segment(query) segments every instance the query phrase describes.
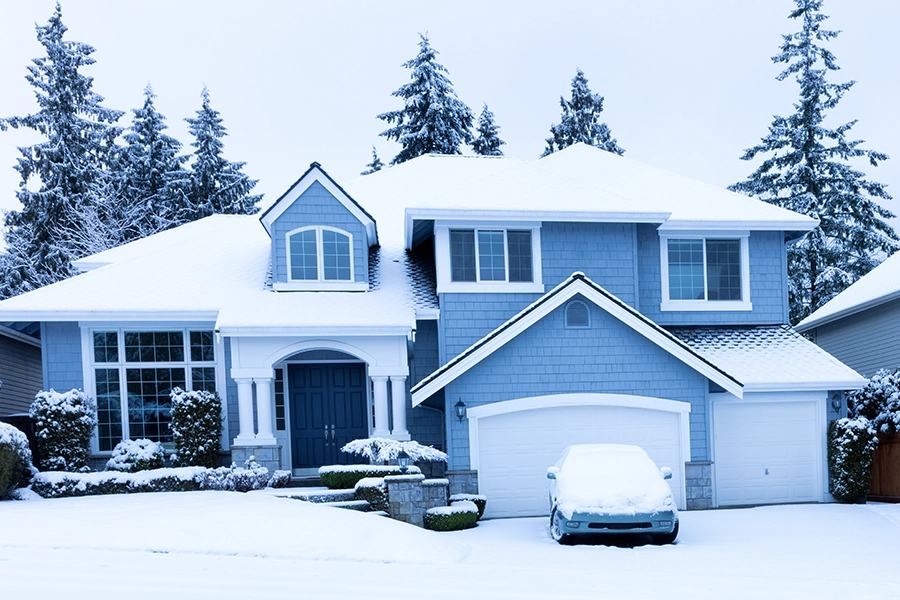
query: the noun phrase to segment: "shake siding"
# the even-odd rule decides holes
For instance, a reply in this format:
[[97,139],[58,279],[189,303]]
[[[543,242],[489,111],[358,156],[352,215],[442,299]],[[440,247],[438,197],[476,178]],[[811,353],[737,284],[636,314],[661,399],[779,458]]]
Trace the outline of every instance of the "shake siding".
[[11,414],[27,412],[37,393],[41,390],[43,382],[42,371],[41,349],[21,341],[0,335],[0,381],[2,381],[2,390],[0,390],[0,416],[7,416]]
[[[639,395],[690,402],[692,410],[690,417],[691,460],[708,460],[706,401],[707,379],[589,301],[592,323],[591,329],[565,329],[563,305],[512,340],[447,386],[447,404],[451,405],[461,398],[469,408],[484,404],[540,395],[583,392]],[[450,437],[451,469],[469,469],[468,423],[450,415],[446,418]]]
[[354,281],[359,282],[368,282],[368,250],[365,239],[365,229],[361,222],[318,182],[314,182],[293,204],[284,211],[272,225],[273,277],[276,282],[288,282],[286,233],[298,228],[308,226],[328,226],[345,230],[353,235]]
[[43,351],[42,357],[43,361],[44,384],[44,390],[53,389],[60,392],[72,389],[84,389],[84,381],[81,346],[81,331],[77,322],[44,322],[41,326],[41,335]]
[[[407,388],[417,383],[439,367],[438,354],[437,320],[417,321],[415,340],[410,368],[410,378]],[[426,445],[430,445],[443,449],[444,443],[444,420],[441,412],[426,406],[411,407],[411,403],[407,402],[407,427],[412,439]]]
[[739,325],[780,324],[786,322],[785,303],[786,275],[784,266],[785,252],[782,232],[751,232],[749,239],[750,281],[750,297],[753,307],[753,311],[660,311],[661,293],[660,238],[654,225],[639,224],[637,228],[638,234],[640,285],[640,307],[642,313],[660,325]]
[[442,340],[441,364],[447,362],[498,327],[539,298],[542,294],[512,293],[446,293],[440,295],[440,321]]
[[226,409],[228,416],[228,429],[227,433],[229,446],[237,436],[239,432],[239,415],[237,385],[230,375],[232,367],[231,339],[225,336],[224,343],[224,358],[226,374]]
[[879,369],[896,370],[900,364],[900,300],[896,300],[819,327],[815,330],[815,340],[818,345],[841,361],[865,376],[870,377]]

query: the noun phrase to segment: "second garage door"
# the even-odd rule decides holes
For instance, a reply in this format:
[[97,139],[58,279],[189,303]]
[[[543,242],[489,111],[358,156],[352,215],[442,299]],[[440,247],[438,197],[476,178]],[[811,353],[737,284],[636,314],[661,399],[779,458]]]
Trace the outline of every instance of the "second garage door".
[[671,467],[674,475],[670,483],[679,506],[684,507],[684,462],[690,460],[687,419],[689,410],[687,403],[641,397],[594,394],[580,394],[541,397],[497,403],[469,410],[472,467],[478,470],[479,489],[488,499],[486,517],[540,516],[549,514],[547,468],[555,463],[566,446],[581,443],[622,443],[640,445],[658,465]]

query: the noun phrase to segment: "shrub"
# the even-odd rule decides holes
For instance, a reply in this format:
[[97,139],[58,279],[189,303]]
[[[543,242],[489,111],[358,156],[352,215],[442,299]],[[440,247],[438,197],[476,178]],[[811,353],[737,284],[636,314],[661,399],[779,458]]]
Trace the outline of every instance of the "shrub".
[[401,451],[405,451],[409,457],[411,462],[447,462],[448,455],[430,446],[425,446],[415,441],[400,441],[387,438],[376,437],[356,440],[351,441],[341,448],[342,452],[359,455],[375,463],[388,463],[396,460]]
[[93,399],[80,390],[74,389],[62,394],[52,390],[38,392],[30,409],[30,415],[34,421],[37,442],[43,470],[71,472],[88,469],[88,460],[90,453],[90,441],[96,422],[96,405]]
[[205,469],[196,467],[184,467],[173,469],[161,469],[131,473],[112,471],[93,473],[74,473],[56,472],[38,473],[32,480],[32,490],[45,498],[54,498],[80,496],[123,493],[194,491],[201,489],[198,477]]
[[271,476],[267,484],[267,487],[274,488],[287,488],[292,478],[292,474],[291,471],[283,470],[276,470]]
[[[331,465],[319,467],[319,478],[322,484],[330,489],[352,489],[361,480],[368,477],[382,477],[403,474],[398,466],[368,465]],[[417,467],[411,465],[405,474],[420,474],[421,470]]]
[[26,435],[11,425],[0,422],[0,500],[9,498],[11,494],[17,487],[27,484],[32,475],[31,453]]
[[470,501],[461,501],[453,503],[451,506],[443,507],[436,507],[427,510],[424,517],[424,525],[426,529],[437,531],[453,531],[471,528],[475,526],[478,519],[478,509],[474,502]]
[[830,423],[828,427],[828,458],[830,481],[830,490],[835,499],[844,503],[864,503],[870,489],[872,456],[877,443],[876,431],[868,420],[863,417],[853,419],[843,418]]
[[474,494],[464,494],[455,494],[450,496],[449,500],[451,505],[452,505],[458,502],[469,501],[473,502],[476,506],[478,510],[477,518],[480,520],[484,513],[486,506],[487,499],[486,496]]
[[171,413],[171,424],[178,465],[214,468],[221,464],[219,454],[221,445],[222,425],[221,401],[217,394],[204,391],[187,392],[177,387],[171,391],[172,406]]
[[112,456],[106,465],[107,470],[119,471],[132,473],[136,472],[163,468],[165,455],[163,448],[157,443],[147,439],[123,440],[114,447]]
[[370,477],[359,480],[355,485],[354,489],[358,497],[367,501],[374,510],[388,512],[389,506],[387,489],[383,477]]
[[884,433],[892,433],[900,431],[900,369],[893,372],[883,369],[876,372],[865,387],[850,394],[848,403],[850,408],[849,413],[851,417],[864,417],[871,422],[876,431]]

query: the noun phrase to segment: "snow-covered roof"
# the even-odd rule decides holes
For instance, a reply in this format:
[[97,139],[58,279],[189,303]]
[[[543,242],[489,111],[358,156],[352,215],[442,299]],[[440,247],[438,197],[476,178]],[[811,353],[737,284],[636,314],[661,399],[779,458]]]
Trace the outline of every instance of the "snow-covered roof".
[[818,224],[815,219],[711,185],[583,144],[577,144],[538,160],[524,161],[519,159],[428,155],[349,181],[345,188],[377,217],[382,244],[411,246],[414,221],[434,219],[523,219],[551,221],[573,220],[658,223],[661,229],[758,230],[809,231]]
[[799,331],[804,332],[833,321],[855,314],[872,307],[900,298],[900,251],[884,261],[878,266],[803,320],[795,327]]
[[789,327],[781,325],[726,327],[671,327],[667,329],[703,357],[742,383],[745,392],[803,390],[840,390],[857,389],[864,386],[867,380]]

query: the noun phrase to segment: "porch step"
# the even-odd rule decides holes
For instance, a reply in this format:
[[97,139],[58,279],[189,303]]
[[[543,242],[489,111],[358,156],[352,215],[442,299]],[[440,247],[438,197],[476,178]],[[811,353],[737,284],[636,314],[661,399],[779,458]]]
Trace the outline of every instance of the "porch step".
[[368,501],[362,500],[348,500],[350,501],[328,502],[323,504],[327,506],[363,512],[372,512],[372,508]]
[[317,477],[314,476],[310,477],[293,477],[286,487],[293,488],[318,487],[322,486],[321,480]]
[[333,490],[322,488],[303,490],[284,488],[283,494],[276,494],[279,496],[313,503],[324,504],[339,502],[359,501],[353,489]]

